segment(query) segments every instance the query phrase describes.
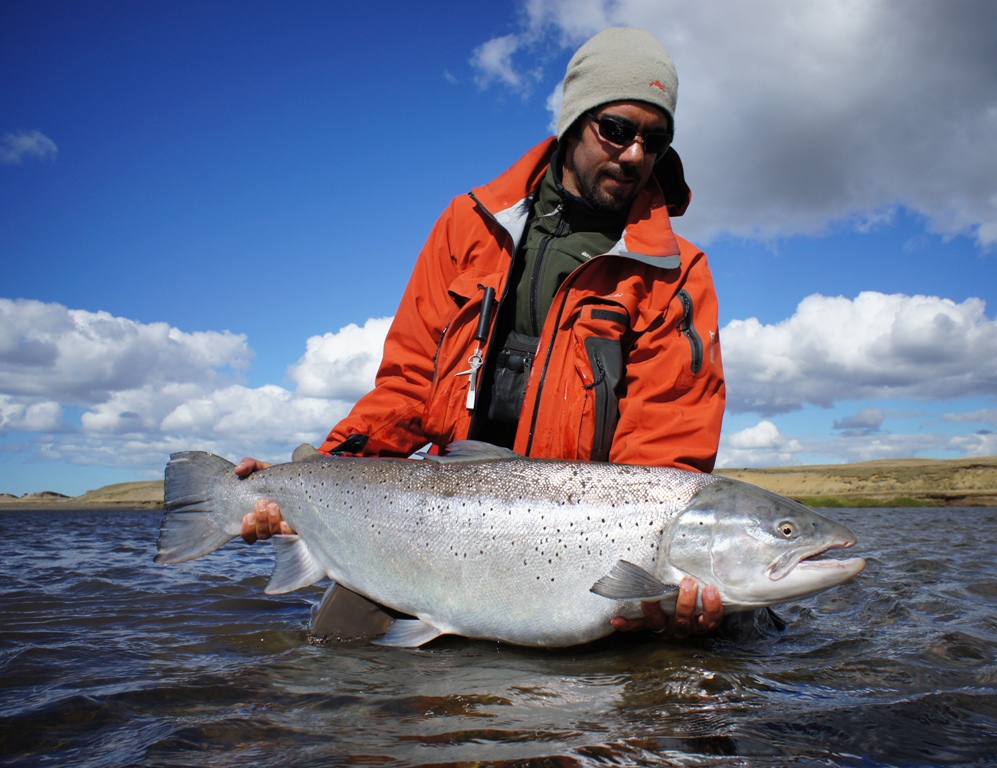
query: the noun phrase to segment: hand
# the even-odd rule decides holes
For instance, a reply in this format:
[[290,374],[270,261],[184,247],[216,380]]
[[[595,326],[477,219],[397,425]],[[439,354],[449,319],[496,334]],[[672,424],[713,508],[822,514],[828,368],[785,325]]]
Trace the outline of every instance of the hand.
[[703,613],[699,616],[695,615],[698,590],[698,583],[689,576],[682,580],[674,614],[668,617],[657,602],[642,602],[643,617],[634,619],[619,617],[611,618],[611,623],[617,630],[626,632],[644,630],[650,630],[672,639],[683,639],[691,635],[703,635],[714,631],[719,627],[723,614],[722,602],[717,589],[712,586],[704,587],[702,593]]
[[260,470],[270,467],[270,463],[260,461],[250,457],[244,457],[234,469],[235,474],[241,477],[247,477],[254,472]]
[[267,539],[274,535],[293,535],[295,532],[283,518],[279,505],[275,502],[262,499],[256,502],[254,511],[245,515],[243,519],[240,534],[245,541],[250,544]]
[[[293,530],[283,518],[278,503],[262,499],[256,502],[254,511],[244,515],[240,535],[247,543],[251,544],[278,534],[287,535],[295,534]],[[247,457],[242,460],[234,469],[235,474],[241,477],[247,477],[255,471],[267,468],[271,464]]]

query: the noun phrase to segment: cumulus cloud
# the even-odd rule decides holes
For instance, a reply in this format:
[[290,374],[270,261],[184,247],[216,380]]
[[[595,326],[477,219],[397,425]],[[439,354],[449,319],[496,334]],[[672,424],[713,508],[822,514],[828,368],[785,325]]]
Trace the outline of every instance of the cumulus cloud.
[[945,235],[968,234],[986,248],[997,244],[997,84],[997,48],[992,43],[992,31],[997,25],[997,5],[987,0],[964,0],[958,3],[906,3],[895,0],[820,0],[790,4],[783,0],[729,1],[697,4],[663,0],[584,0],[532,0],[525,4],[522,32],[483,43],[474,60],[483,81],[519,88],[525,72],[546,56],[552,44],[572,49],[600,29],[614,24],[650,28],[673,54],[681,79],[676,142],[695,192],[694,203],[680,224],[682,233],[704,242],[721,233],[763,238],[818,233],[837,221],[863,228],[888,219],[900,205],[925,216],[932,230]]
[[746,428],[723,437],[718,458],[718,466],[739,467],[786,465],[795,463],[795,457],[803,450],[803,446],[798,440],[783,436],[776,425],[772,421],[764,420],[752,427]]
[[804,299],[790,319],[766,326],[754,318],[732,321],[721,332],[731,412],[753,411],[767,416],[797,410],[807,403],[828,408],[838,401],[894,398],[945,399],[993,395],[997,390],[997,322],[986,317],[984,301],[972,297],[961,303],[938,297],[862,292],[854,299],[813,295]]
[[303,396],[330,398],[345,400],[356,400],[372,388],[378,366],[381,360],[383,344],[392,318],[377,318],[367,320],[363,327],[350,324],[336,332],[312,337],[307,340],[305,354],[290,370],[290,377],[296,383],[298,392]]
[[997,433],[989,431],[982,431],[973,434],[953,437],[951,442],[954,449],[967,456],[990,456],[997,455]]
[[17,401],[9,396],[0,394],[0,433],[7,432],[55,432],[62,429],[62,408],[59,403],[48,401],[26,403]]
[[18,132],[9,132],[0,137],[0,165],[20,165],[25,159],[48,160],[54,159],[58,151],[56,144],[38,130]]
[[82,405],[104,402],[111,393],[151,386],[163,387],[188,381],[208,382],[224,369],[241,370],[245,368],[251,356],[245,336],[215,331],[186,333],[163,323],[146,324],[100,312],[69,309],[59,304],[28,300],[0,299],[0,392],[12,396],[41,398]]
[[953,435],[930,430],[911,433],[886,431],[882,429],[849,431],[834,435],[825,434],[794,437],[783,435],[778,426],[768,420],[762,420],[756,425],[722,436],[718,454],[717,466],[721,468],[785,466],[798,464],[845,463],[914,456],[987,456],[997,454],[997,432],[983,430],[970,434]]
[[[346,414],[354,401],[372,387],[389,319],[376,319],[308,340],[306,352],[290,371],[298,386],[294,391],[273,384],[250,388],[237,381],[253,356],[245,336],[224,332],[186,332],[163,323],[147,324],[101,312],[90,312],[37,301],[0,299],[0,433],[33,433],[38,435],[35,446],[44,459],[113,466],[161,467],[171,451],[198,448],[237,458],[248,454],[285,461],[296,444],[321,442],[327,430]],[[67,418],[67,407],[72,407],[73,419]]]
[[[172,451],[199,448],[237,459],[246,454],[272,460],[286,460],[297,443],[317,442],[373,384],[390,318],[378,318],[308,339],[304,353],[289,370],[294,389],[273,385],[248,387],[237,380],[252,354],[245,337],[219,332],[187,332],[161,324],[145,324],[103,313],[68,309],[58,304],[0,299],[0,434],[33,434],[34,449],[42,459],[160,470]],[[890,295],[869,292],[852,299],[814,295],[802,301],[791,318],[766,326],[754,319],[733,321],[721,331],[731,413],[756,412],[763,417],[757,424],[723,434],[718,466],[766,466],[798,463],[822,456],[854,461],[893,456],[949,453],[985,455],[997,452],[994,409],[944,415],[946,421],[978,424],[987,428],[957,436],[927,432],[898,436],[882,429],[887,413],[881,408],[862,408],[834,420],[835,437],[815,439],[781,433],[775,417],[811,404],[827,407],[847,401],[899,398],[926,400],[991,397],[997,389],[997,323],[986,316],[984,303],[976,298],[959,303],[937,297]]]
[[471,61],[472,65],[478,72],[477,81],[482,86],[498,81],[515,89],[522,88],[526,79],[524,75],[517,72],[512,63],[512,56],[520,46],[519,39],[513,35],[508,35],[490,40],[478,46],[473,52]]
[[168,433],[179,433],[202,437],[220,437],[249,440],[254,436],[272,436],[284,443],[314,442],[318,437],[324,437],[323,430],[332,426],[347,413],[351,403],[301,396],[274,384],[252,389],[237,384],[181,403],[162,420],[162,430]]

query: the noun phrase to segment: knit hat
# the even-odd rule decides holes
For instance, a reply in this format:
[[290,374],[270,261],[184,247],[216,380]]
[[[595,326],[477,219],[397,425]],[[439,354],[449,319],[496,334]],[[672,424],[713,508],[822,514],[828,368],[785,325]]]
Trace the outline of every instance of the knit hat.
[[646,29],[616,27],[606,29],[595,35],[579,48],[569,62],[563,84],[563,97],[557,124],[558,138],[562,138],[571,125],[583,114],[605,103],[626,100],[647,102],[665,111],[669,116],[674,132],[674,113],[677,95],[678,78],[672,59],[659,41]]

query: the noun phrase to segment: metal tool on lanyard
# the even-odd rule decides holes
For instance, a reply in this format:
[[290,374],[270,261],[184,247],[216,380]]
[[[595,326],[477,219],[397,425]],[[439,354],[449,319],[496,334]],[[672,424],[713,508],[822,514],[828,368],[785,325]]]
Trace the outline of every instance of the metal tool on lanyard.
[[476,341],[476,349],[468,361],[470,366],[469,370],[454,374],[460,376],[469,376],[466,404],[467,410],[474,410],[478,380],[478,372],[483,364],[481,344],[487,339],[491,316],[494,307],[495,289],[487,286],[484,291],[477,329],[474,337]]

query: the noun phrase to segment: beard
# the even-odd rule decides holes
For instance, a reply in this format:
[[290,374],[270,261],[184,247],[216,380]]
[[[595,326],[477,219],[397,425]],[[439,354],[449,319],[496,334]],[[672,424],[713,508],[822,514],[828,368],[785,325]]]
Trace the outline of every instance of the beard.
[[[595,210],[607,212],[621,212],[629,209],[641,188],[641,175],[638,169],[631,166],[608,166],[600,169],[589,175],[578,176],[578,184],[581,197]],[[617,188],[614,182],[624,182],[625,188]],[[610,181],[608,187],[602,183],[605,179]]]

